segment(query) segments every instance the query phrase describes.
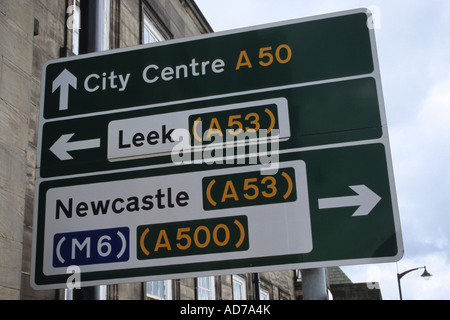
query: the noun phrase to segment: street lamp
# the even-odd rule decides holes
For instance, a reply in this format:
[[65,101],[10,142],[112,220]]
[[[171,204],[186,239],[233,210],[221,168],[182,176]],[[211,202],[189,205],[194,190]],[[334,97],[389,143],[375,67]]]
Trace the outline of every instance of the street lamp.
[[430,280],[429,279],[432,275],[427,271],[426,266],[422,267],[419,267],[408,270],[399,274],[398,272],[397,274],[398,286],[399,290],[400,300],[403,300],[402,295],[400,280],[402,277],[411,272],[420,269],[424,269],[424,271],[421,276],[423,278],[426,280]]

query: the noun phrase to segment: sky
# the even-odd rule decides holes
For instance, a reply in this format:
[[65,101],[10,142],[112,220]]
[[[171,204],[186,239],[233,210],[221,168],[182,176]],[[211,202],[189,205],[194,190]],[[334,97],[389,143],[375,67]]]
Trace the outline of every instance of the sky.
[[401,279],[403,298],[410,300],[450,300],[450,210],[447,202],[450,198],[450,1],[445,0],[235,0],[195,0],[215,32],[359,8],[371,8],[374,14],[375,30],[392,155],[405,253],[403,258],[397,263],[352,266],[342,267],[353,282],[379,282],[383,298],[390,301],[399,299],[397,273],[425,265],[432,276],[428,281],[421,278],[422,270],[413,271]]

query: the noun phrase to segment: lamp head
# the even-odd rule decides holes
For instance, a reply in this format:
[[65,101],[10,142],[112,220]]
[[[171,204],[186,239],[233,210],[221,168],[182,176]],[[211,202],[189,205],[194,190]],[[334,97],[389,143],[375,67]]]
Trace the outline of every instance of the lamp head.
[[422,277],[426,280],[430,280],[428,279],[432,276],[427,270],[425,265],[424,268],[425,269],[422,275],[420,276]]

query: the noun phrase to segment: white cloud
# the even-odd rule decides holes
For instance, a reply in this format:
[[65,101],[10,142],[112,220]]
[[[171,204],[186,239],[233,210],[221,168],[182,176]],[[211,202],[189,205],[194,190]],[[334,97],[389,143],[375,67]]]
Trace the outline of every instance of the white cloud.
[[450,151],[448,147],[450,143],[450,77],[446,80],[437,82],[429,89],[426,99],[421,103],[419,109],[411,122],[395,127],[391,131],[391,142],[398,197],[406,252],[411,251],[416,254],[424,254],[429,251],[438,252],[445,256],[449,254],[450,234],[450,225],[448,215],[448,200],[450,196]]
[[430,89],[425,100],[421,103],[418,111],[412,121],[396,126],[391,129],[391,142],[396,165],[396,173],[402,179],[409,182],[417,181],[417,179],[431,179],[430,175],[426,175],[420,174],[426,172],[433,175],[436,180],[436,186],[440,182],[447,182],[450,177],[450,166],[448,166],[450,159],[450,151],[448,147],[450,140],[450,77],[448,79],[437,83]]
[[[429,90],[426,98],[420,105],[415,117],[409,122],[391,128],[391,140],[396,174],[402,181],[410,183],[422,183],[434,179],[434,185],[437,187],[443,183],[448,186],[450,182],[450,167],[448,164],[450,160],[450,151],[448,147],[450,140],[450,78],[433,85]],[[436,196],[445,196],[447,190],[441,190]],[[420,188],[424,186],[416,185]]]
[[418,116],[418,121],[421,128],[424,132],[426,138],[435,140],[437,143],[448,142],[450,135],[450,77],[448,79],[435,84],[431,89],[426,100],[424,102]]

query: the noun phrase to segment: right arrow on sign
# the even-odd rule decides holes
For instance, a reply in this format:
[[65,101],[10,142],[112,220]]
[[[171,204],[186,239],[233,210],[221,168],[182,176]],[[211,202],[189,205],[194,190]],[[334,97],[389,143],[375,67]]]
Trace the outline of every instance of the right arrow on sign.
[[351,196],[338,197],[330,198],[319,199],[319,209],[327,209],[336,208],[353,207],[357,206],[359,207],[352,216],[368,216],[382,198],[380,197],[365,185],[358,185],[356,186],[348,186],[357,193],[357,195]]
[[59,88],[60,88],[59,110],[68,110],[69,90],[69,86],[74,87],[72,88],[77,89],[77,78],[70,72],[65,68],[58,77],[53,81],[52,86],[52,94]]

